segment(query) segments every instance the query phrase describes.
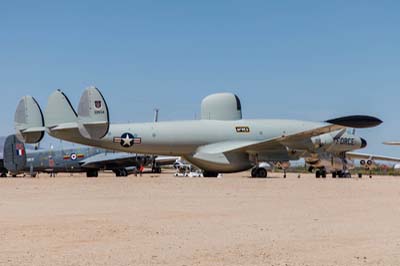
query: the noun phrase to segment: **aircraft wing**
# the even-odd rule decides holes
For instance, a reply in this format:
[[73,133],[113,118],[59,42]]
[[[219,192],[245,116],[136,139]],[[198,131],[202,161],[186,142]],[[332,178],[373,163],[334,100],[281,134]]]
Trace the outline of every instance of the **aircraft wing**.
[[156,160],[157,165],[161,166],[166,165],[171,165],[175,163],[179,158],[180,157],[172,156],[157,156],[155,160]]
[[125,153],[115,153],[109,152],[111,153],[102,153],[91,156],[81,161],[81,166],[84,168],[105,168],[110,169],[118,167],[123,167],[136,166],[143,161],[143,158],[146,163],[148,160],[147,156]]
[[278,137],[260,141],[233,141],[221,142],[208,145],[199,148],[195,156],[200,157],[208,156],[212,154],[219,154],[222,159],[221,163],[226,161],[222,153],[239,152],[246,152],[252,154],[264,151],[275,150],[293,144],[304,143],[311,142],[312,137],[350,127],[355,128],[366,128],[379,125],[382,121],[376,118],[368,116],[349,116],[335,119],[329,120],[324,123],[318,124],[313,128],[296,132],[286,135],[282,135]]
[[391,162],[400,163],[400,158],[396,157],[391,157],[378,155],[359,153],[351,152],[347,152],[346,155],[347,158],[354,160],[354,159],[369,160],[379,160]]
[[382,144],[395,146],[400,146],[400,142],[385,142]]

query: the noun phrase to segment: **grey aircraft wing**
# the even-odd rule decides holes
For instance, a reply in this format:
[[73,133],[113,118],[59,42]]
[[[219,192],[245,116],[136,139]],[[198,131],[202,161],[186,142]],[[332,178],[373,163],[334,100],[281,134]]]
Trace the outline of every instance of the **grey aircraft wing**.
[[383,144],[387,145],[396,146],[400,146],[400,142],[396,141],[393,141],[389,142],[384,142]]
[[357,159],[366,160],[373,160],[386,161],[391,162],[400,163],[400,158],[396,157],[385,156],[379,155],[370,154],[351,152],[347,152],[346,155],[346,157],[353,160]]
[[81,161],[81,167],[85,168],[108,169],[112,169],[120,167],[134,166],[138,166],[141,164],[147,164],[150,159],[150,156],[139,155],[128,153],[124,153],[120,152],[116,153],[112,152],[105,152],[101,153],[88,157]]

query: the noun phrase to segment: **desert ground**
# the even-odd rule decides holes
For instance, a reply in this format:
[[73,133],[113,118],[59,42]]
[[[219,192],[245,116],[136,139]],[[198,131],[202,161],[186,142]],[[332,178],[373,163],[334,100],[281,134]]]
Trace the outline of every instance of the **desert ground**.
[[38,178],[14,178],[0,179],[0,265],[172,265],[176,266],[193,265],[400,265],[400,177],[385,177],[342,179],[317,179],[310,175],[304,175],[299,179],[292,173],[284,180],[278,172],[267,179],[251,179],[248,172],[236,174],[229,174],[217,179],[199,178],[177,178],[168,173],[138,177],[116,178],[109,174],[103,174],[98,178],[89,179],[83,176],[64,174],[52,179],[43,174]]

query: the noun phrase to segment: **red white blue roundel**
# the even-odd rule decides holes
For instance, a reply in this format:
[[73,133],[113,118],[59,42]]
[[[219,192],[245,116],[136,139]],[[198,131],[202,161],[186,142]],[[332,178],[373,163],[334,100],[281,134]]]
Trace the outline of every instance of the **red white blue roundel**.
[[70,158],[71,160],[75,161],[77,159],[77,155],[75,153],[71,153]]

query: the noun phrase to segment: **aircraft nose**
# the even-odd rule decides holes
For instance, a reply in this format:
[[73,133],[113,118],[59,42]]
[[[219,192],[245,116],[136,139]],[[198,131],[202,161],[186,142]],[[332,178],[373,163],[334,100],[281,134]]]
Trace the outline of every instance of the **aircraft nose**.
[[367,145],[367,141],[363,138],[361,138],[361,148],[365,148]]

